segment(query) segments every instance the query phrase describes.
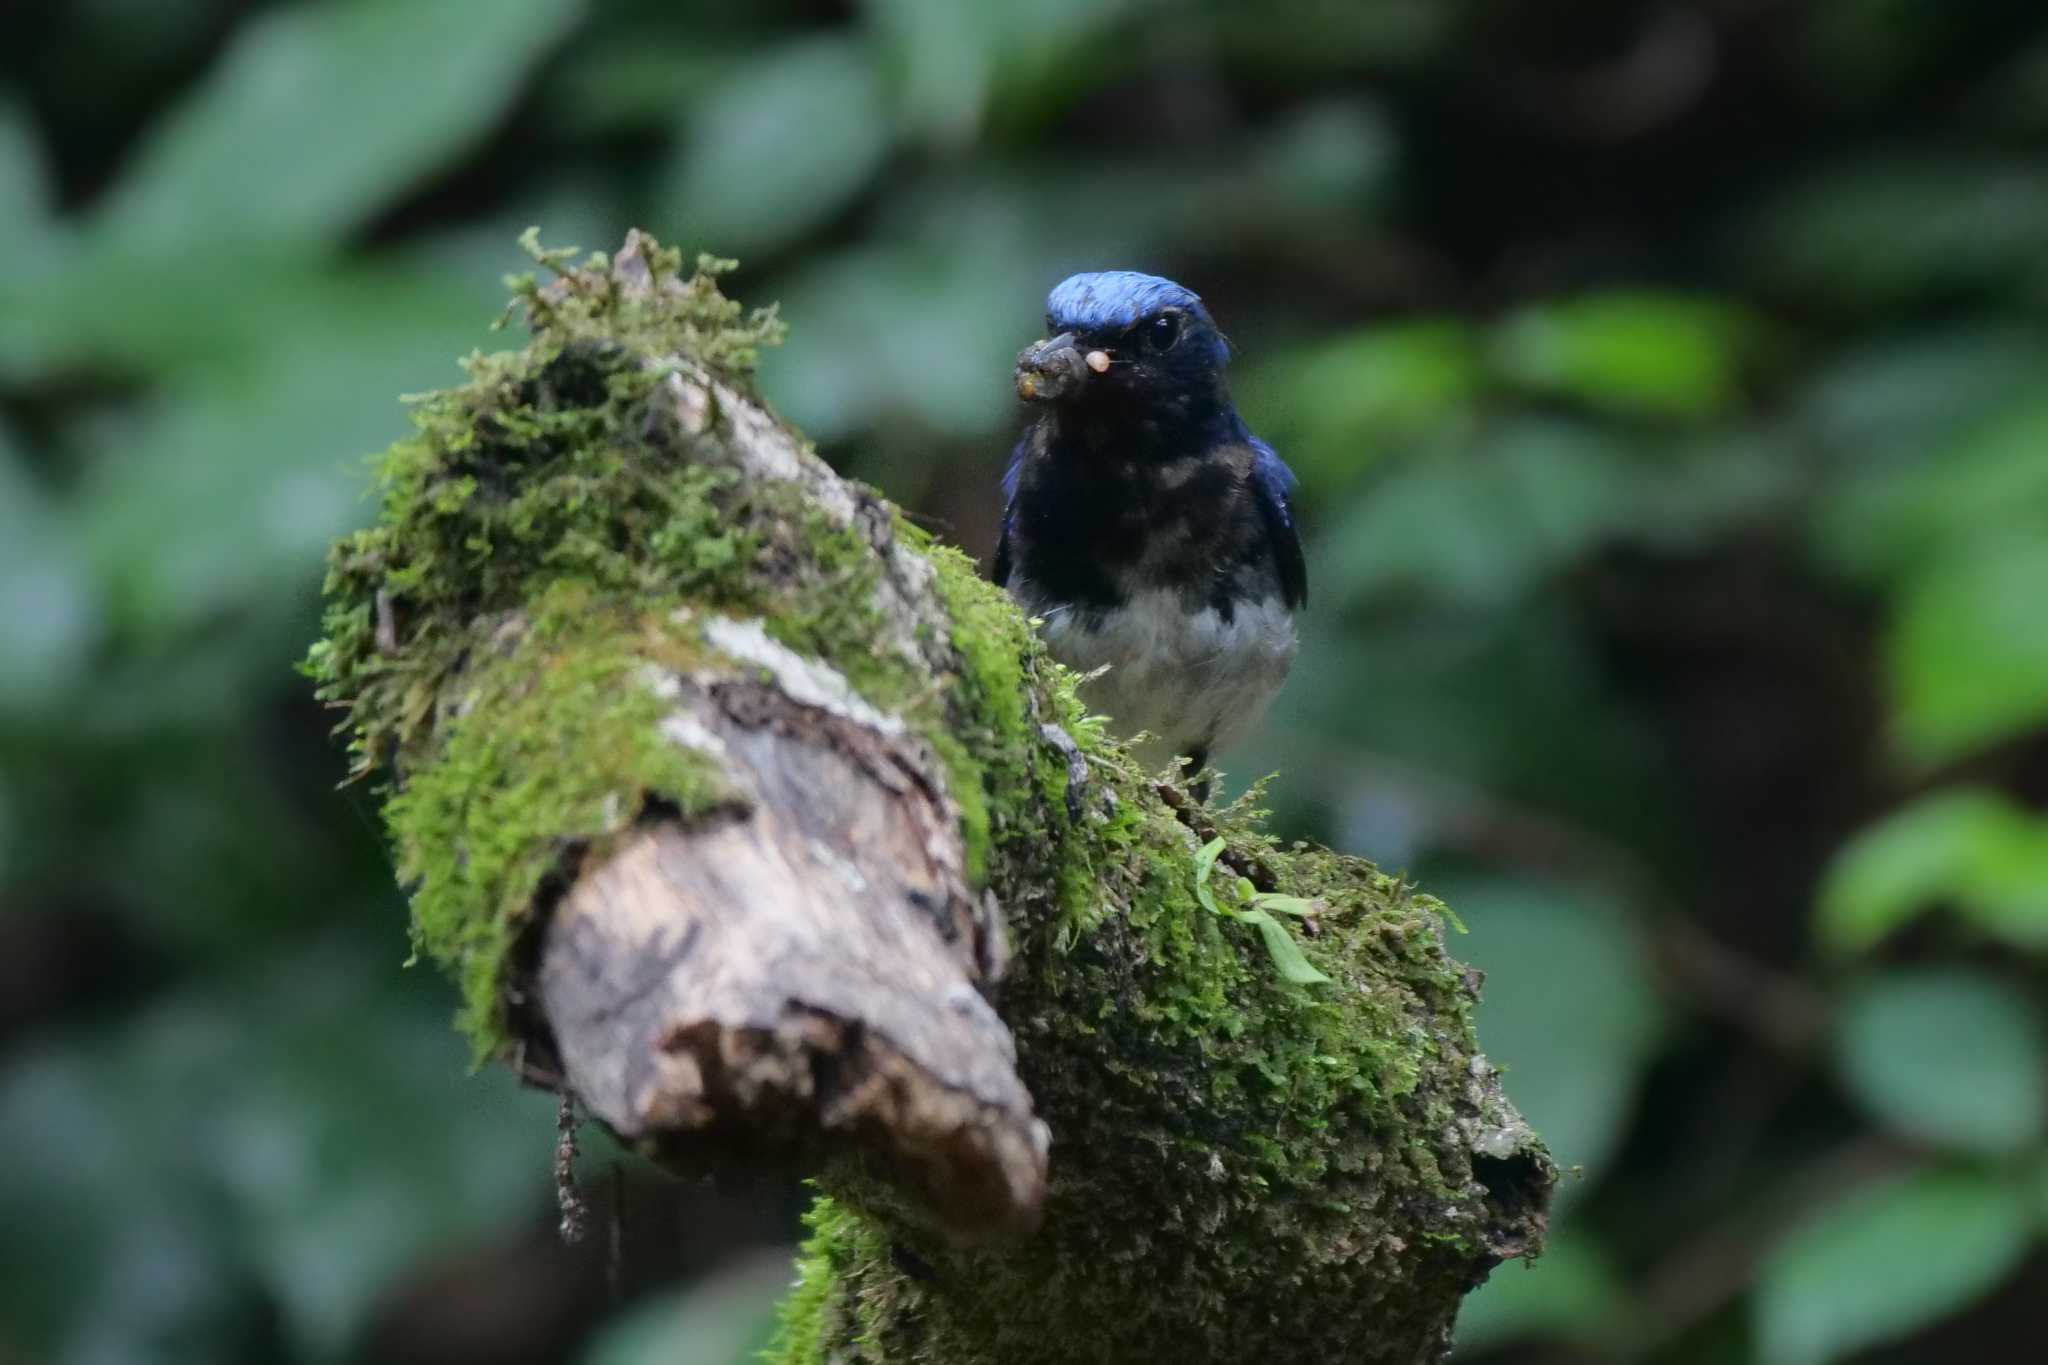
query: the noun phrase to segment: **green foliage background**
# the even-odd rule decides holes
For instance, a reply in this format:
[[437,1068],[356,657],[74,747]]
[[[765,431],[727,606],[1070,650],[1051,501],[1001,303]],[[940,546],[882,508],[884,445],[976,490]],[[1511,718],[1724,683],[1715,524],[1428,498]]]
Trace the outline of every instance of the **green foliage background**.
[[466,1078],[446,983],[404,969],[403,910],[374,821],[291,665],[313,633],[323,546],[368,515],[361,458],[403,431],[398,394],[450,383],[497,313],[520,228],[601,249],[631,226],[745,259],[738,296],[781,300],[794,329],[762,383],[833,459],[985,553],[1015,413],[1007,367],[1063,273],[1116,264],[1165,271],[1202,291],[1238,345],[1241,406],[1299,470],[1315,590],[1298,674],[1237,774],[1271,771],[1284,825],[1418,875],[1459,908],[1489,982],[1481,1033],[1573,1180],[1543,1263],[1501,1271],[1465,1314],[1464,1359],[1792,1364],[2025,1359],[2048,1335],[2048,971],[2048,14],[2020,0],[1395,0],[655,3],[651,0],[79,0],[0,13],[0,1213],[0,1361],[741,1360],[784,1284],[797,1191],[681,1188],[601,1149],[583,1161],[601,1235],[572,1251],[552,1238],[551,1106],[495,1070]]

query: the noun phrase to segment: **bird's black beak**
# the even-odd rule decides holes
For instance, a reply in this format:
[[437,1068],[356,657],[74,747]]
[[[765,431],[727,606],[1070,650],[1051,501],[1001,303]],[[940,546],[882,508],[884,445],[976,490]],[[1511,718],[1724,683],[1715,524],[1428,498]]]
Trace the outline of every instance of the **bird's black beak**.
[[1066,332],[1026,347],[1019,355],[1015,371],[1017,391],[1022,400],[1038,402],[1056,402],[1068,397],[1077,391],[1090,373],[1090,367],[1078,348],[1073,333]]

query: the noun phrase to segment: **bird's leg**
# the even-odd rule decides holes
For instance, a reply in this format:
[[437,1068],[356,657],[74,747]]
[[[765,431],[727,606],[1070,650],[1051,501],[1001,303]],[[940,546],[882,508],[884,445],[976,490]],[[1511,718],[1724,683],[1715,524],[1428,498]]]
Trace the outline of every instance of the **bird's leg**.
[[[1221,833],[1207,808],[1199,800],[1191,801],[1189,794],[1170,782],[1162,780],[1153,783],[1154,793],[1201,842],[1217,838]],[[1256,853],[1225,847],[1217,858],[1218,863],[1251,882],[1257,891],[1271,892],[1277,889],[1279,880],[1273,868]]]

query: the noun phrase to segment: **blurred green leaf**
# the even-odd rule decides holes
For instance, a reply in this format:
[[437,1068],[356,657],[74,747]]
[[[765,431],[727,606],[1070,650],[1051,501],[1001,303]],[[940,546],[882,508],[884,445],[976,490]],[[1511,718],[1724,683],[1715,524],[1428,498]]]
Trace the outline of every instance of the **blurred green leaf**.
[[0,716],[46,704],[74,687],[88,660],[88,651],[100,628],[100,603],[55,505],[20,460],[5,426],[0,424],[0,627],[6,639],[0,650]]
[[[1918,460],[1899,468],[1879,470],[1848,481],[1817,510],[1816,541],[1823,558],[1845,571],[1867,577],[1892,576],[1912,571],[1940,555],[1969,554],[1977,544],[2004,531],[2048,537],[2048,402],[2036,394],[2008,405],[1980,404],[1978,420],[1963,430],[1930,445]],[[2037,366],[2048,366],[2048,356],[2036,355]]]
[[1570,602],[1539,596],[1497,613],[1418,611],[1404,603],[1361,620],[1321,609],[1305,614],[1301,659],[1272,727],[1286,742],[1272,757],[1291,779],[1314,784],[1334,809],[1324,814],[1340,847],[1364,848],[1399,866],[1382,838],[1384,816],[1426,839],[1437,829],[1453,839],[1473,822],[1465,802],[1503,799],[1557,816],[1637,847],[1688,857],[1691,850],[1670,843],[1684,832],[1657,738],[1614,692],[1612,681]]
[[457,379],[456,359],[488,340],[495,294],[472,281],[411,269],[320,270],[270,258],[199,254],[165,278],[146,261],[70,274],[0,289],[0,347],[14,327],[41,348],[45,366],[86,363],[139,370],[157,381],[145,398],[76,432],[83,471],[73,492],[71,534],[85,551],[121,624],[155,640],[276,590],[280,579],[310,581],[328,540],[363,516],[368,483],[363,458],[405,432],[406,418],[396,396]]
[[1893,153],[1854,163],[1822,163],[1789,176],[1787,187],[1763,205],[1733,242],[1731,252],[1749,276],[1781,291],[1816,297],[1855,310],[1894,308],[1914,301],[1992,289],[2037,258],[2040,242],[2048,238],[2048,175],[2036,160],[2007,160],[1966,152],[1936,150],[1923,153]]
[[[1182,249],[1231,241],[1248,230],[1272,236],[1313,232],[1329,183],[1292,183],[1267,154],[1297,130],[1285,121],[1222,156],[1195,158],[1107,156],[1074,163],[1065,158],[903,181],[886,202],[887,225],[851,247],[814,257],[761,292],[780,299],[786,316],[802,319],[785,346],[763,357],[763,387],[812,437],[829,442],[906,417],[948,436],[992,441],[994,464],[1001,449],[996,433],[1014,423],[1018,406],[1007,380],[1018,347],[1033,338],[1047,289],[1070,272],[1158,255],[1168,242]],[[1101,202],[1123,206],[1116,215],[1075,214],[1072,205]],[[916,426],[896,433],[894,444],[916,444]]]
[[[1530,885],[1453,879],[1438,889],[1469,927],[1460,955],[1488,973],[1478,1020],[1480,1041],[1490,1059],[1504,1070],[1505,1091],[1546,1141],[1560,1166],[1581,1166],[1594,1177],[1604,1167],[1627,1120],[1642,1068],[1658,1047],[1662,1022],[1642,944],[1626,919],[1613,908]],[[1568,1180],[1557,1191],[1559,1206],[1569,1206],[1588,1186]]]
[[2025,1254],[2032,1231],[2023,1196],[2009,1181],[1989,1174],[1930,1170],[1857,1191],[1808,1220],[1782,1243],[1762,1268],[1753,1311],[1762,1365],[1820,1365],[1902,1337],[1964,1307],[2003,1281]]
[[1240,406],[1284,453],[1309,486],[1329,494],[1347,487],[1395,441],[1467,412],[1477,396],[1480,378],[1476,341],[1469,327],[1454,319],[1431,319],[1378,325],[1314,341],[1256,361],[1240,386]]
[[821,39],[795,44],[737,66],[688,115],[686,130],[659,194],[668,235],[741,256],[766,251],[797,238],[838,211],[866,185],[889,151],[890,128],[879,76],[866,44],[845,39]]
[[1788,440],[1772,431],[1736,426],[1676,435],[1663,444],[1656,463],[1640,462],[1633,475],[1631,511],[1613,530],[1619,540],[1663,555],[1705,555],[1760,523],[1801,507],[1802,496],[1811,485],[1810,472]]
[[2044,1042],[2041,1017],[2030,1002],[1997,977],[1977,971],[1889,972],[1860,987],[1843,1007],[1835,1042],[1836,1063],[1848,1088],[1866,1109],[1892,1129],[1924,1141],[1970,1153],[1996,1155],[2019,1152],[2038,1144],[2048,1123],[2048,1042]]
[[[1801,428],[1851,473],[1917,465],[1940,458],[1992,413],[2019,405],[2038,393],[2041,375],[2048,370],[2048,343],[2037,330],[1998,319],[1980,318],[1965,323],[1917,329],[1853,347],[1824,362],[1799,397]],[[1843,550],[1885,551],[1883,545],[1840,545]],[[1852,479],[1845,484],[1844,495],[1854,498],[1861,484]],[[1828,505],[1821,507],[1824,531],[1835,520]]]
[[1528,420],[1487,429],[1474,441],[1410,460],[1361,492],[1320,538],[1315,558],[1323,580],[1333,585],[1323,600],[1346,604],[1422,591],[1441,601],[1491,607],[1524,595],[1623,518],[1627,506],[1628,458],[1614,435],[1586,425]]
[[101,205],[95,226],[106,245],[167,254],[218,244],[328,243],[364,223],[485,133],[514,101],[532,64],[564,35],[582,10],[579,0],[342,0],[336,3],[299,5],[260,15],[238,29],[233,45],[181,110],[155,126],[129,173]]
[[1029,111],[1041,111],[1072,92],[1084,70],[1115,61],[1098,40],[1101,30],[1149,7],[1146,0],[1043,0],[1028,6],[955,3],[951,0],[868,0],[863,12],[896,83],[903,120],[923,140],[944,147],[960,147],[975,138],[990,105],[1001,96]]
[[[711,95],[734,67],[752,58],[757,46],[710,32],[697,31],[664,41],[642,24],[632,24],[628,37],[571,44],[546,75],[545,97],[550,126],[577,139],[629,135],[673,126],[678,112]],[[552,218],[526,217],[522,224],[545,223],[552,241],[561,231]],[[607,13],[600,9],[594,17],[601,24]]]
[[795,1283],[794,1248],[756,1253],[689,1286],[637,1305],[601,1331],[581,1359],[581,1365],[754,1365],[775,1334],[777,1306]]
[[51,268],[60,233],[45,169],[40,138],[26,112],[10,101],[0,98],[0,242],[6,243],[6,258],[0,271],[27,272]]
[[1553,1227],[1540,1259],[1502,1264],[1463,1302],[1455,1325],[1459,1357],[1524,1339],[1579,1340],[1594,1346],[1623,1337],[1633,1309],[1623,1280],[1585,1229],[1568,1224]]
[[1727,410],[1738,396],[1742,369],[1757,332],[1757,324],[1733,304],[1712,299],[1643,292],[1618,292],[1585,296],[1528,307],[1496,326],[1490,340],[1489,359],[1507,381],[1533,392],[1570,399],[1593,410],[1624,415],[1701,418]]
[[[802,318],[786,345],[763,355],[762,387],[813,439],[828,440],[905,415],[941,432],[989,438],[1013,416],[1017,403],[1007,380],[1018,347],[1030,339],[1050,273],[1040,251],[1005,214],[963,214],[947,240],[916,241],[850,250],[825,258],[772,291],[783,300],[785,315]],[[989,325],[990,318],[1020,319],[1010,334]]]
[[[866,21],[883,50],[900,87],[900,101],[907,122],[932,140],[956,145],[976,133],[995,76],[996,44],[991,41],[1008,6],[954,4],[944,0],[871,0],[864,7]],[[1055,25],[1082,8],[1070,0],[1054,0],[1045,9]]]
[[456,1238],[526,1221],[546,1202],[552,1104],[501,1071],[464,1079],[462,1048],[447,1028],[440,990],[395,972],[391,957],[330,940],[263,963],[263,970],[171,991],[103,1038],[48,1045],[11,1058],[0,1074],[0,1114],[15,1142],[9,1181],[0,1182],[0,1214],[16,1234],[0,1252],[0,1305],[57,1359],[199,1360],[258,1325],[231,1315],[274,1304],[298,1359],[337,1359],[351,1343],[373,1303],[418,1258]]
[[[1332,236],[1346,240],[1379,213],[1393,168],[1383,117],[1374,106],[1356,99],[1330,99],[1289,111],[1222,147],[1195,153],[1177,149],[1079,159],[1055,155],[978,177],[972,195],[949,183],[921,215],[941,227],[963,198],[984,212],[998,208],[1027,225],[1042,254],[1058,265],[1045,287],[1069,272],[1207,249],[1229,254],[1255,242],[1262,259],[1280,258],[1292,251],[1328,250]],[[1116,213],[1076,212],[1074,205],[1117,205]],[[1203,275],[1190,273],[1184,282],[1201,292],[1211,284]]]
[[1376,212],[1392,184],[1400,147],[1382,109],[1357,99],[1327,99],[1300,107],[1265,131],[1258,164],[1286,202],[1336,211],[1352,219]]
[[1933,905],[1947,902],[1994,934],[2023,947],[2048,947],[2048,821],[1990,790],[1964,789],[1939,792],[1918,800],[1855,837],[1838,852],[1822,883],[1815,924],[1823,943],[1838,954],[1865,951]]
[[1885,648],[1894,702],[1894,737],[1902,753],[1914,763],[1930,766],[1953,761],[1985,747],[2035,729],[2048,721],[2048,548],[2048,537],[2016,530],[2003,536],[1992,535],[1932,564],[1913,578],[1902,594]]
[[[1610,427],[1569,419],[1527,417],[1496,422],[1468,434],[1451,426],[1411,450],[1326,518],[1312,555],[1328,601],[1357,605],[1417,598],[1473,609],[1496,609],[1525,598],[1609,543],[1628,543],[1667,553],[1696,553],[1724,530],[1786,502],[1799,488],[1799,472],[1781,445],[1755,434],[1629,436]],[[1320,468],[1312,446],[1306,468]]]

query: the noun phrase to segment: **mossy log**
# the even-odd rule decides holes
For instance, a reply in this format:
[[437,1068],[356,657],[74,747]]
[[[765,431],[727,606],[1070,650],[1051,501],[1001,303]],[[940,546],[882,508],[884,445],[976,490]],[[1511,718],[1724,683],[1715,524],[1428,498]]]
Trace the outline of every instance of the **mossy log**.
[[346,718],[361,771],[379,774],[421,950],[456,972],[476,1046],[572,1094],[623,1138],[681,1171],[766,1158],[800,1162],[824,1188],[777,1349],[785,1362],[1059,1365],[1063,1362],[1429,1362],[1444,1354],[1460,1298],[1501,1261],[1537,1251],[1555,1167],[1506,1099],[1473,1034],[1479,978],[1444,952],[1445,908],[1363,861],[1268,838],[1248,800],[1219,810],[1131,764],[1004,596],[869,490],[838,478],[753,396],[748,371],[779,325],[722,298],[709,260],[686,278],[677,256],[636,233],[610,258],[537,253],[557,278],[515,282],[531,341],[520,351],[471,359],[468,385],[418,402],[415,433],[381,460],[382,518],[334,550],[327,631],[308,667]]

